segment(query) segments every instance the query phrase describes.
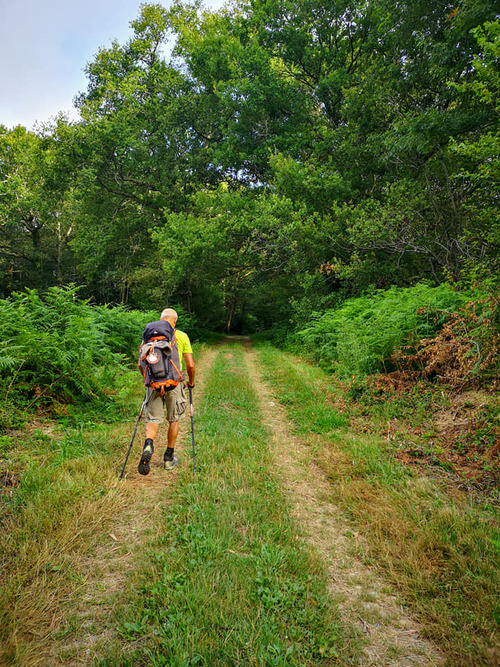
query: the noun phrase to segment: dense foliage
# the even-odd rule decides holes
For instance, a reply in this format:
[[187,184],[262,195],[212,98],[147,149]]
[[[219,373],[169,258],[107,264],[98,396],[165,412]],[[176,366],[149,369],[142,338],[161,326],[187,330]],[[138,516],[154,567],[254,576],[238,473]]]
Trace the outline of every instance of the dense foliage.
[[[71,124],[62,117],[38,132],[0,128],[0,173],[1,293],[7,298],[19,289],[79,284],[83,298],[158,310],[173,301],[195,316],[201,326],[220,331],[307,330],[312,342],[320,330],[327,332],[320,356],[339,363],[335,329],[346,313],[357,322],[359,304],[371,302],[398,309],[383,336],[372,343],[369,335],[362,340],[364,358],[354,363],[365,371],[378,366],[412,323],[419,327],[415,312],[427,299],[418,284],[468,286],[487,275],[493,288],[498,290],[499,204],[500,2],[488,0],[430,1],[357,0],[241,0],[214,14],[196,4],[143,4],[126,43],[101,49],[87,65],[88,87],[76,100],[81,120]],[[311,313],[326,313],[308,329]],[[334,312],[348,298],[361,299]],[[391,288],[385,300],[378,291]],[[400,289],[411,288],[406,299]]]
[[51,287],[43,296],[35,289],[28,289],[0,302],[0,417],[5,424],[23,418],[23,411],[41,406],[45,408],[78,401],[104,400],[118,391],[117,380],[121,378],[124,369],[134,360],[145,323],[157,317],[156,313],[127,311],[122,307],[91,306],[87,301],[78,300],[78,289]]
[[449,384],[463,386],[479,381],[487,381],[499,371],[498,351],[500,344],[500,312],[498,296],[482,288],[463,290],[452,289],[446,283],[434,288],[423,283],[410,288],[392,288],[385,290],[373,290],[359,297],[346,300],[340,307],[313,315],[309,324],[288,337],[289,345],[317,362],[326,370],[344,378],[360,378],[377,373],[391,374],[399,380],[421,379],[445,381]]
[[412,336],[418,339],[433,337],[453,311],[464,302],[466,297],[444,285],[432,289],[423,283],[411,288],[392,288],[388,290],[377,290],[360,297],[348,300],[339,308],[327,311],[298,333],[298,337],[307,352],[329,370],[335,369],[341,376],[362,375],[388,370],[388,364],[393,352]]

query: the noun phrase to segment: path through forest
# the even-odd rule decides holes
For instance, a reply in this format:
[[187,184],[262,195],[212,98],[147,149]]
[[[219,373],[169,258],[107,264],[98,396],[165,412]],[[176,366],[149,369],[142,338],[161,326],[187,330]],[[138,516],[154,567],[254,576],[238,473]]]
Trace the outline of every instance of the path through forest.
[[251,348],[245,358],[249,374],[259,395],[264,422],[269,426],[272,434],[271,446],[280,480],[289,495],[294,517],[305,530],[308,544],[319,553],[327,568],[330,593],[340,608],[344,619],[348,619],[351,627],[356,628],[364,635],[364,657],[362,665],[437,665],[443,662],[435,646],[422,638],[422,629],[416,621],[411,618],[388,585],[371,569],[365,566],[360,558],[353,558],[349,535],[361,542],[364,537],[351,528],[341,517],[341,510],[330,501],[330,484],[321,470],[312,462],[307,444],[294,435],[283,408],[269,386],[263,381],[259,372],[260,363],[255,352]]
[[[252,417],[264,430],[263,446],[269,450],[269,464],[262,455],[262,465],[271,467],[266,473],[276,480],[287,499],[290,515],[285,521],[293,526],[294,538],[327,575],[326,605],[339,617],[346,649],[340,654],[323,655],[321,646],[314,657],[303,663],[287,658],[245,658],[234,656],[234,662],[161,661],[152,651],[150,661],[140,662],[130,657],[135,647],[146,647],[156,631],[138,633],[137,639],[124,638],[124,624],[117,620],[130,603],[131,592],[138,587],[138,570],[146,568],[156,539],[164,533],[164,540],[171,539],[172,527],[164,523],[179,502],[179,494],[193,482],[191,473],[189,419],[183,421],[179,444],[181,464],[176,472],[166,474],[161,465],[163,446],[156,446],[150,475],[143,477],[137,473],[137,456],[142,437],[139,430],[138,443],[129,462],[125,481],[116,485],[124,509],[103,527],[103,540],[93,553],[82,554],[76,569],[85,577],[85,586],[59,606],[60,614],[52,620],[53,633],[36,656],[18,664],[34,665],[147,664],[267,664],[344,664],[409,666],[443,664],[443,659],[436,647],[424,638],[422,629],[401,605],[396,593],[352,549],[353,542],[362,543],[364,537],[343,518],[330,497],[330,483],[311,459],[307,437],[298,437],[276,397],[270,382],[264,378],[259,353],[244,339],[244,350],[232,340],[229,344],[206,348],[197,359],[197,383],[194,395],[195,404],[206,414],[214,407],[206,399],[207,382],[213,384],[218,372],[232,393],[217,406],[230,420],[233,413],[250,429],[238,388],[231,389],[231,381],[247,381],[256,399]],[[212,479],[219,489],[239,484],[210,462],[201,447],[199,476]],[[241,546],[224,549],[225,554],[242,561],[251,558],[248,536],[258,529],[242,519],[238,529]],[[235,630],[232,609],[222,610],[216,640],[226,644]],[[212,579],[218,582],[226,565],[214,561]],[[309,592],[306,601],[312,610],[304,614],[316,613],[314,600]],[[275,614],[286,608],[277,596]],[[234,489],[236,501],[245,491],[244,487]],[[64,632],[60,632],[62,613],[67,615]],[[209,440],[201,428],[201,443]],[[193,544],[204,540],[199,533]],[[232,514],[239,515],[238,505]],[[243,453],[238,456],[244,466]]]

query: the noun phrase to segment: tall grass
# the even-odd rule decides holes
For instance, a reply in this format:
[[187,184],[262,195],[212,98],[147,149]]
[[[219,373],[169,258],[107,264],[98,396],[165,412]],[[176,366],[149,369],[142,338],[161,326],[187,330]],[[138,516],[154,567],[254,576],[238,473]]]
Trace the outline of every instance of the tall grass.
[[45,651],[54,640],[55,633],[65,627],[68,612],[86,592],[86,563],[106,535],[106,529],[126,507],[126,498],[117,482],[119,465],[130,429],[129,423],[125,424],[126,434],[121,426],[114,425],[91,426],[88,422],[85,428],[71,428],[48,434],[40,428],[19,433],[1,453],[0,462],[19,475],[18,485],[9,492],[8,487],[0,497],[1,526],[0,559],[0,664],[35,666],[49,663]]

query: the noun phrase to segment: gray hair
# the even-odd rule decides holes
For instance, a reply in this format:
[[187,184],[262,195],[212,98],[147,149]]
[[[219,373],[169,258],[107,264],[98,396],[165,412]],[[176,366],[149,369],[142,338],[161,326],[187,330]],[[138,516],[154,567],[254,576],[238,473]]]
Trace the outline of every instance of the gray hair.
[[171,308],[167,308],[163,310],[161,314],[160,319],[164,320],[167,319],[173,319],[178,320],[178,316],[177,312],[173,309]]

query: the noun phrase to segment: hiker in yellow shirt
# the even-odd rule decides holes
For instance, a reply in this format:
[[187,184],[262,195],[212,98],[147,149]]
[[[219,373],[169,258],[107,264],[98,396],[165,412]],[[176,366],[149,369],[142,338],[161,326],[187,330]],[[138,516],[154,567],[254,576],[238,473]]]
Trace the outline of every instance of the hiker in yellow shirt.
[[[167,437],[168,444],[164,456],[164,466],[166,470],[171,470],[178,464],[178,460],[174,453],[179,427],[179,420],[184,417],[187,404],[187,400],[185,395],[184,382],[180,381],[173,389],[163,392],[150,386],[146,386],[145,421],[145,441],[138,469],[140,474],[147,475],[150,470],[150,462],[154,449],[154,440],[158,432],[159,425],[165,422],[165,412],[169,427]],[[187,334],[175,328],[178,317],[177,312],[170,307],[162,311],[159,322],[154,324],[161,325],[161,321],[169,323],[175,331],[175,338],[181,374],[185,362],[188,378],[188,386],[194,389],[195,367],[191,344]],[[139,370],[146,380],[146,362],[142,352],[139,359]],[[173,347],[172,358],[178,358]]]

